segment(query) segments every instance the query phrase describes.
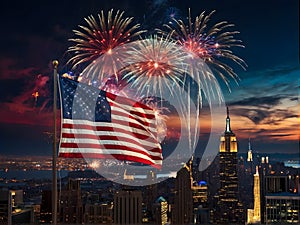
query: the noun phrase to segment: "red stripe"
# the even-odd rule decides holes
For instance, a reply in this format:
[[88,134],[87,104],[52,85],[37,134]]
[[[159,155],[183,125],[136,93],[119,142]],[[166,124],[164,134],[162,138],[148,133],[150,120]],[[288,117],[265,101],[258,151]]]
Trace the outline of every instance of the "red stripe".
[[[109,140],[122,141],[130,143],[135,144],[143,148],[151,148],[150,146],[144,145],[139,142],[134,140],[134,139],[124,137],[109,135],[99,135],[89,134],[85,134],[79,133],[81,134],[67,133],[62,133],[62,138],[75,139],[84,139],[101,140]],[[151,142],[150,139],[149,142]],[[161,152],[160,150],[159,152]]]
[[153,109],[146,105],[142,103],[138,102],[135,101],[124,97],[118,96],[108,92],[106,92],[106,97],[116,102],[116,103],[126,105],[131,106],[135,108],[139,108],[149,110],[153,110]]
[[153,114],[147,114],[139,111],[135,111],[134,110],[130,111],[130,113],[138,116],[144,118],[149,119],[153,119],[151,120],[155,119],[155,115]]
[[146,126],[150,127],[152,124],[152,128],[153,126],[154,128],[153,123],[150,123],[146,121],[144,121],[131,115],[127,116],[131,119],[135,120],[136,121],[137,121],[145,126]]
[[[127,118],[133,119],[133,120],[138,122],[146,126],[150,126],[155,127],[154,125],[155,124],[147,121],[152,120],[154,119],[152,118],[146,118],[146,116],[143,117],[132,115],[131,114],[136,114],[132,112],[131,113],[130,115],[130,113],[126,113],[114,110],[111,111],[112,118],[114,118],[114,115],[120,116],[124,117],[125,122]],[[135,122],[131,121],[129,122],[133,123]]]
[[[126,108],[122,108],[122,107],[118,105],[113,103],[114,102],[110,102],[110,106],[115,106],[113,107],[119,108],[126,111],[127,112],[129,113],[127,114],[133,114],[139,117],[144,118],[149,120],[153,120],[155,119],[155,115],[153,113],[151,114],[145,113],[147,112],[142,112],[133,110],[127,111],[127,109]],[[122,113],[113,109],[111,110],[115,113]],[[143,111],[145,110],[143,109],[142,109]],[[124,116],[124,113],[123,114]]]
[[[131,115],[128,113],[126,113],[118,111],[113,110],[111,113],[112,114],[112,118],[114,118],[115,115],[124,117],[124,122],[128,120],[125,120],[128,118],[133,119],[133,120],[138,122],[146,126],[150,126],[151,124],[153,127],[153,123],[149,123],[149,122],[144,120],[137,117],[135,117]],[[134,123],[133,121],[128,121],[127,125],[130,122],[130,123]],[[119,119],[111,119],[115,121],[116,120],[121,120]]]
[[[112,123],[100,122],[98,126],[94,124],[90,125],[82,123],[82,124],[63,123],[62,128],[67,129],[71,129],[66,131],[68,133],[62,133],[62,138],[60,147],[67,151],[72,151],[72,148],[86,148],[88,149],[84,150],[88,152],[92,150],[88,148],[102,149],[104,153],[74,153],[70,152],[64,153],[60,152],[59,156],[64,157],[81,158],[85,157],[98,158],[114,158],[120,160],[125,160],[143,163],[153,165],[151,166],[160,168],[162,163],[162,150],[156,138],[156,132],[150,131],[149,127],[155,130],[156,126],[155,116],[153,109],[143,104],[127,98],[114,95],[110,93],[106,92],[106,97],[110,104],[126,112],[119,112],[113,109],[111,111]],[[89,134],[82,134],[83,130],[98,131],[103,131],[108,133],[103,135]],[[80,143],[80,138],[84,138],[88,140],[99,140],[99,143],[91,144],[93,143]],[[139,140],[146,140],[150,143],[154,143],[154,147],[150,147],[139,142]],[[113,148],[121,152],[117,154],[105,154],[105,152],[109,153],[109,149],[113,152]],[[137,145],[137,148],[128,147],[125,143],[133,143]],[[112,144],[105,144],[101,145],[101,140],[103,143],[103,140],[111,140]],[[64,140],[69,139],[77,143],[65,143]],[[121,119],[114,119],[114,115],[119,115]],[[125,126],[122,128],[114,127],[118,124]],[[158,156],[151,156],[150,153],[158,153]],[[117,145],[119,141],[123,141],[124,145]],[[107,127],[102,126],[102,124],[112,124]],[[72,133],[73,129],[81,134]],[[128,137],[122,137],[122,134],[128,134]],[[154,163],[149,160],[149,159],[158,160]],[[118,132],[119,136],[114,135],[114,132]],[[138,153],[141,154],[141,157],[135,155]],[[128,155],[128,153],[132,154],[135,156]],[[139,132],[142,132],[146,134],[140,134]],[[138,149],[140,146],[142,150]]]
[[[121,128],[117,128],[113,127],[113,124],[117,124],[133,128],[140,129],[149,133],[150,133],[150,132],[148,129],[146,129],[142,126],[138,124],[136,124],[132,122],[125,121],[114,119],[113,123],[111,123],[112,127],[98,126],[94,125],[82,124],[77,124],[63,123],[62,128],[79,129],[96,130],[100,131],[104,129],[104,130],[111,131],[115,130],[116,129],[123,129]],[[111,130],[106,130],[108,129],[113,129]],[[154,133],[155,132],[151,132],[152,133]],[[106,122],[109,123],[111,122]]]
[[160,169],[161,168],[161,164],[155,164],[149,160],[133,156],[118,154],[112,154],[108,155],[95,153],[59,153],[59,157],[70,158],[90,158],[107,159],[111,159],[124,160],[137,162],[146,164],[151,165],[156,168]]
[[[104,150],[116,149],[119,150],[125,150],[133,152],[140,153],[150,158],[159,160],[162,158],[158,156],[153,156],[146,152],[130,147],[118,145],[108,144],[102,144],[82,143],[61,143],[61,147],[64,148],[92,148]],[[161,149],[157,148],[150,148],[146,150],[148,151],[161,153]]]
[[[116,127],[97,126],[95,126],[84,124],[75,124],[63,123],[62,128],[74,129],[78,130],[83,129],[94,131],[104,131],[117,132],[124,133],[128,134],[132,136],[134,135],[136,138],[144,140],[146,139],[150,139],[156,142],[158,141],[150,135],[151,134],[156,135],[156,133],[152,132],[150,134],[150,131],[143,128],[144,127],[138,126],[133,126],[130,128],[135,128],[140,129],[148,133],[149,133],[149,135],[146,135],[142,134],[132,131]],[[124,125],[123,123],[122,125]]]
[[131,122],[127,121],[124,121],[113,119],[113,123],[126,126],[133,128],[139,129],[147,132],[150,133],[149,129],[147,128],[150,127],[146,125],[146,127],[136,123],[129,121]]

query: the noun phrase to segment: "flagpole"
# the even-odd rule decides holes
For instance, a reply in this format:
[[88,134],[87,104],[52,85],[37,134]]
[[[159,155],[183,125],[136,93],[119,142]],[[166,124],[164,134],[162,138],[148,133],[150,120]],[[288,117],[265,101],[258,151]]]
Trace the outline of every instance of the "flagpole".
[[57,106],[57,70],[59,62],[57,60],[53,60],[53,63],[52,61],[54,71],[53,74],[54,76],[53,83],[53,121],[54,125],[53,136],[53,148],[52,167],[52,224],[55,225],[57,224],[57,164],[57,136],[57,126],[56,122]]

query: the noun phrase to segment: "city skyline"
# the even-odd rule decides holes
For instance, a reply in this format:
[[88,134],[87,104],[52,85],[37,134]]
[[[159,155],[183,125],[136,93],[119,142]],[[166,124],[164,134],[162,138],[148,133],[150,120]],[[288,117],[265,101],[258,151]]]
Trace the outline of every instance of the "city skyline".
[[[239,141],[239,152],[245,153],[248,149],[248,138],[255,139],[251,144],[254,152],[273,153],[299,153],[299,107],[298,103],[299,87],[298,75],[300,71],[298,60],[299,42],[298,1],[292,0],[288,5],[283,1],[249,1],[241,2],[233,0],[228,2],[206,1],[189,1],[181,2],[160,0],[162,1],[105,1],[100,3],[93,1],[82,3],[75,1],[69,1],[56,5],[49,1],[45,2],[43,6],[32,3],[20,3],[16,5],[6,2],[3,10],[1,24],[7,33],[1,37],[0,88],[0,99],[2,106],[0,110],[1,139],[0,155],[16,154],[21,155],[50,155],[52,147],[51,141],[52,121],[51,83],[53,74],[51,62],[54,58],[60,60],[59,73],[67,72],[70,68],[64,64],[69,57],[65,52],[70,45],[68,39],[73,37],[72,30],[83,24],[83,18],[91,14],[96,15],[102,10],[107,11],[111,8],[124,10],[126,16],[133,16],[135,21],[141,24],[143,28],[150,30],[161,26],[168,14],[173,13],[180,17],[186,17],[189,7],[194,18],[204,10],[208,12],[216,10],[211,19],[212,24],[225,20],[236,25],[235,29],[239,31],[238,38],[243,41],[245,49],[233,49],[249,65],[246,71],[234,67],[240,78],[239,85],[229,78],[231,91],[220,81],[226,104],[230,109],[232,127],[235,132]],[[225,113],[216,123],[224,130]],[[205,134],[207,126],[204,118],[201,125]],[[33,95],[38,90],[39,96]]]

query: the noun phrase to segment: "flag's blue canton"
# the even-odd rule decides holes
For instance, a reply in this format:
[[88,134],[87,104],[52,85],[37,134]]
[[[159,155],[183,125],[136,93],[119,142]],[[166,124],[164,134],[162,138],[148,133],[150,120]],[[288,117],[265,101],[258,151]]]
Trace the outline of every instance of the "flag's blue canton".
[[111,122],[111,109],[109,104],[106,98],[106,92],[100,90],[92,87],[85,84],[74,81],[67,78],[62,78],[61,76],[60,81],[61,88],[63,112],[63,118],[68,119],[83,119],[91,121],[100,122]]

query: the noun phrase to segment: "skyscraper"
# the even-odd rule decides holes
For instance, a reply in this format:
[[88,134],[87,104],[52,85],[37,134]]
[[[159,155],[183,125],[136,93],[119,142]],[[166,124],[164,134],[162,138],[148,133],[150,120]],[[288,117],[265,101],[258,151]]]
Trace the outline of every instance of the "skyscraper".
[[168,223],[168,203],[161,195],[156,201],[154,205],[155,209],[154,217],[155,219],[155,224],[160,225],[164,225]]
[[256,173],[254,175],[254,207],[254,211],[253,222],[256,223],[260,223],[261,221],[261,211],[260,194],[260,180],[258,171],[258,167],[256,167]]
[[249,137],[248,148],[247,157],[247,161],[249,165],[248,164],[250,174],[254,173],[253,172],[253,155],[250,142],[250,138]]
[[[247,221],[252,224],[261,223],[261,206],[260,189],[260,180],[259,176],[258,167],[256,167],[256,172],[254,175],[254,185],[253,189],[254,199],[254,209],[248,210],[248,216]],[[250,212],[252,213],[249,213]]]
[[61,190],[60,192],[59,205],[58,210],[59,208],[59,217],[58,215],[59,222],[66,223],[82,223],[83,221],[83,206],[81,197],[80,180],[73,179],[69,179],[68,182],[66,189]]
[[142,223],[142,192],[138,190],[131,190],[127,189],[129,190],[121,190],[115,193],[114,198],[114,224],[117,225],[129,224],[132,225],[138,225]]
[[238,191],[239,190],[238,185],[237,155],[238,150],[236,135],[232,131],[230,125],[230,120],[229,111],[227,107],[227,112],[225,132],[220,138],[219,161],[220,167],[219,171],[220,181],[220,188],[218,193],[218,197],[217,210],[218,214],[216,215],[218,223],[239,223],[243,222],[244,218],[242,207],[241,203],[239,202]]
[[48,223],[48,224],[52,223],[52,190],[43,190],[42,193],[41,207],[40,212],[40,222],[41,224]]
[[0,189],[0,224],[12,225],[13,224],[19,224],[24,223],[29,224],[33,223],[34,219],[34,215],[33,208],[24,208],[23,205],[24,205],[23,198],[23,190],[18,190]]
[[200,224],[207,223],[209,222],[209,218],[208,199],[208,187],[206,181],[203,181],[203,180],[199,182],[193,182],[192,190],[193,196],[193,223],[196,224]]
[[284,192],[281,192],[277,193],[270,193],[265,196],[266,200],[266,209],[265,216],[266,216],[265,220],[266,224],[299,224],[300,220],[300,195],[296,193]]
[[192,184],[192,180],[193,182],[192,176],[191,165],[185,165],[182,169],[177,172],[177,174],[175,184],[175,192],[174,207],[172,213],[172,224],[176,224],[180,225],[187,224],[191,224],[193,220],[193,207]]

